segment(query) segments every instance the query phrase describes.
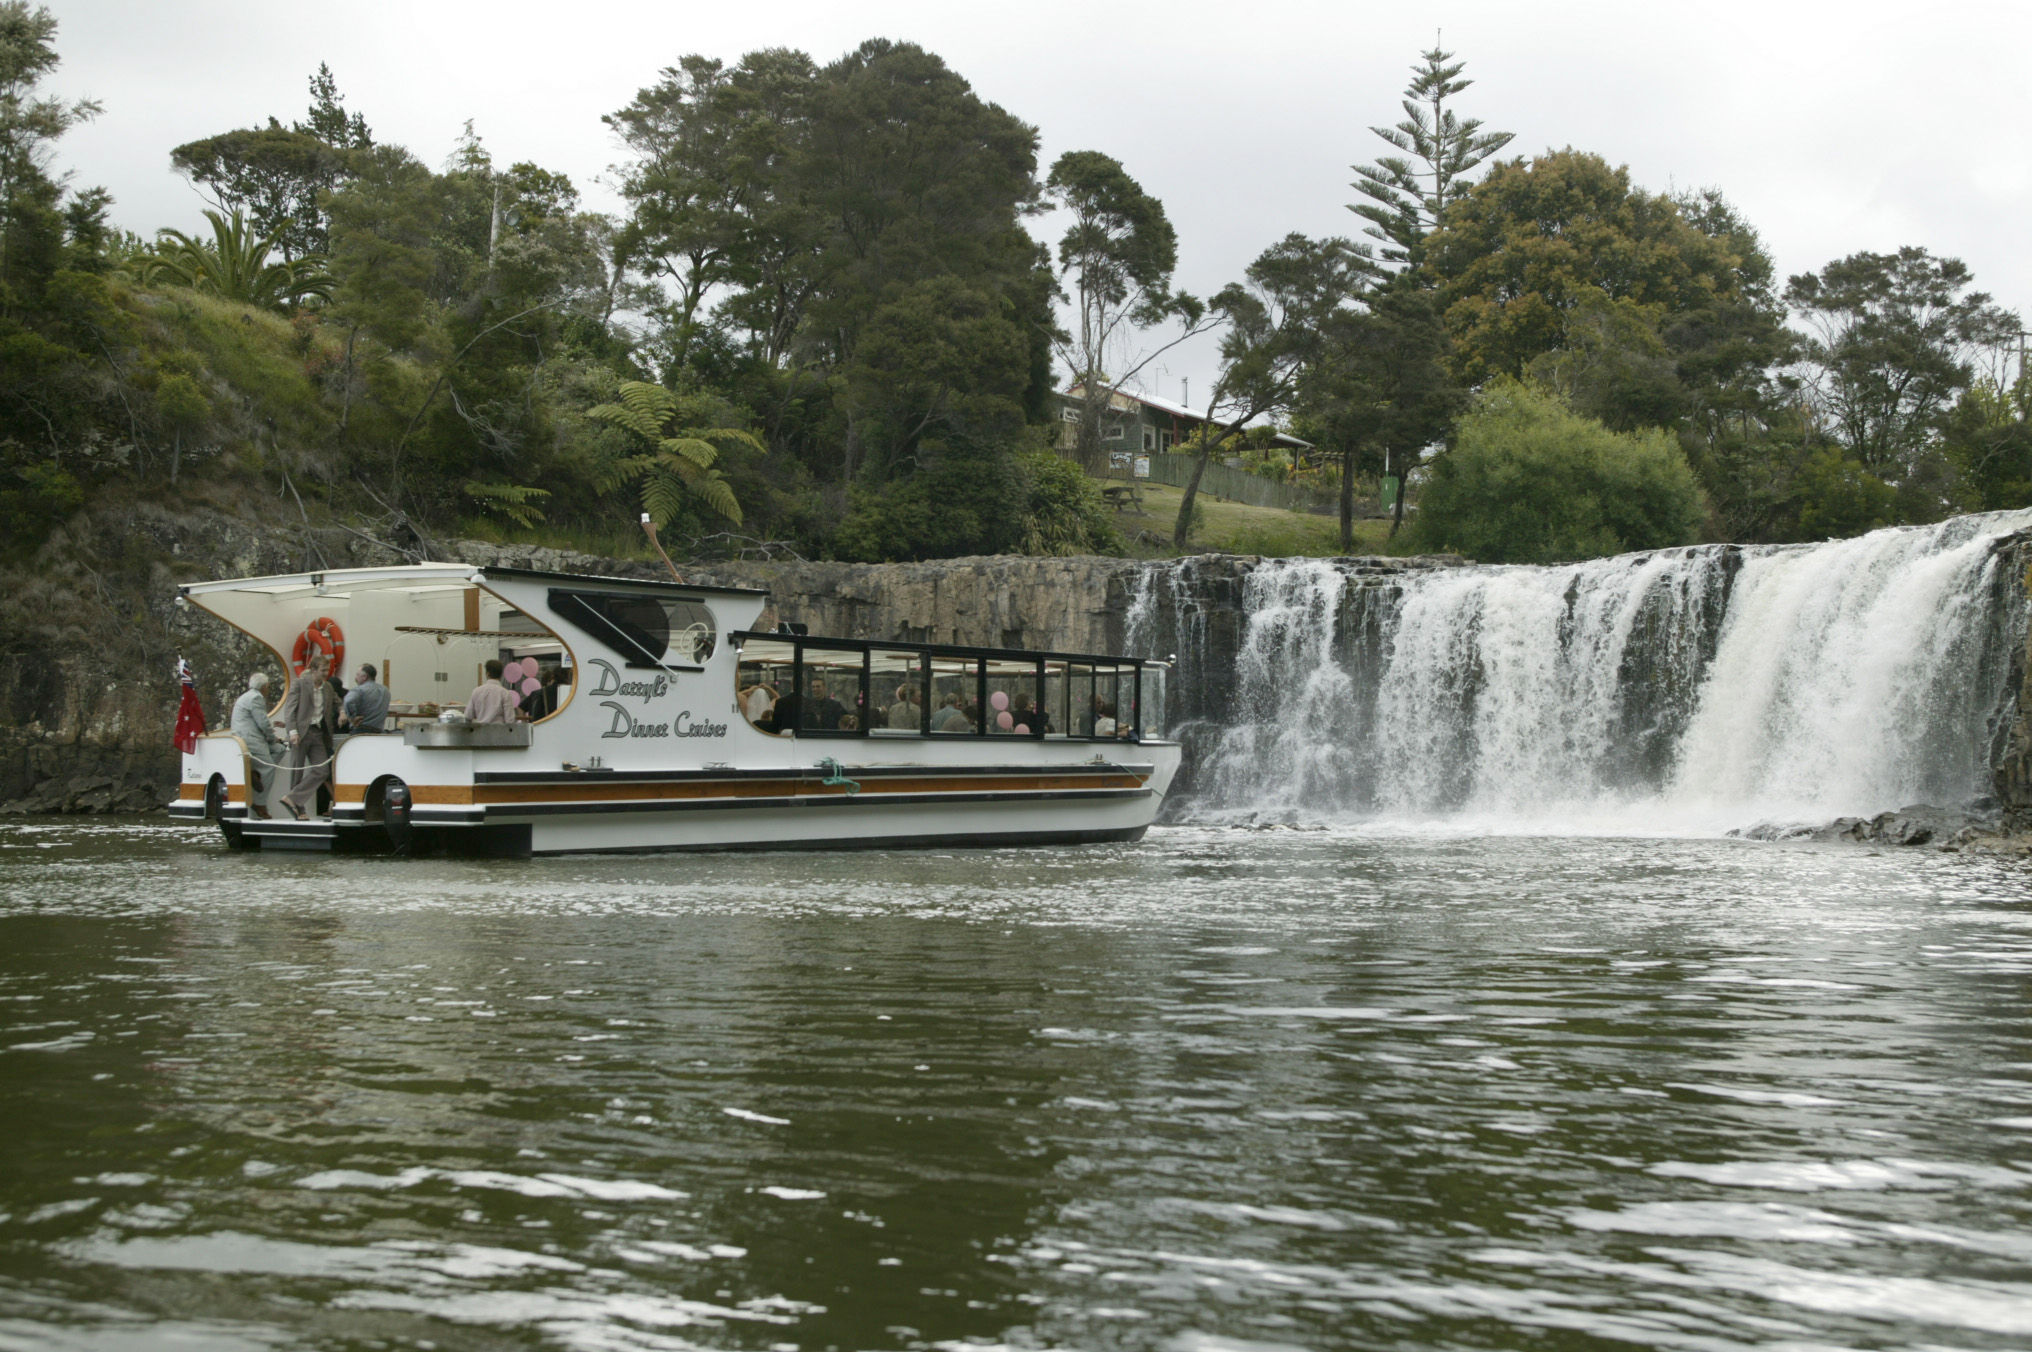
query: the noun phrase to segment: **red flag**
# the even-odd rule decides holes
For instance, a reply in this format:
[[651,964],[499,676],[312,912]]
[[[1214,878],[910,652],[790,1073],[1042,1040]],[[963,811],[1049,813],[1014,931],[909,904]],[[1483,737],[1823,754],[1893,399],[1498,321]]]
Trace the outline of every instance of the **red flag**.
[[179,658],[178,673],[182,687],[181,700],[174,731],[173,744],[180,753],[188,755],[195,751],[197,738],[207,732],[207,726],[200,702],[194,690],[194,676],[187,663]]

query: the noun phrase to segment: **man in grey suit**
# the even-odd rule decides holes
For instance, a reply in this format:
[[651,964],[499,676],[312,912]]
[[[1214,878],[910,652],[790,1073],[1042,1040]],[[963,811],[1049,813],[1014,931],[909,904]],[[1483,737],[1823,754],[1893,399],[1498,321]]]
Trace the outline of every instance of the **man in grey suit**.
[[264,805],[277,768],[281,765],[283,748],[276,742],[270,722],[266,693],[269,680],[265,673],[257,672],[249,676],[248,689],[232,705],[230,730],[241,739],[250,762],[249,807],[253,816],[265,819],[270,815]]
[[317,806],[317,791],[331,782],[333,752],[338,702],[328,685],[329,660],[321,654],[313,654],[300,678],[292,683],[279,712],[291,751],[289,764],[295,776],[291,789],[278,800],[300,821],[308,820],[307,806],[313,813]]

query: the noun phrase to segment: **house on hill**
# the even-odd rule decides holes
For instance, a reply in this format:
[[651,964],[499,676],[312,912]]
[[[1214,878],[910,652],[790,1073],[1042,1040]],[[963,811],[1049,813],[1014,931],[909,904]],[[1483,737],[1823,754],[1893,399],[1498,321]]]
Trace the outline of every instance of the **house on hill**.
[[[1170,452],[1209,422],[1207,413],[1161,397],[1127,390],[1112,391],[1101,414],[1100,443],[1109,456],[1110,468],[1124,474],[1131,470],[1136,456]],[[1078,429],[1083,416],[1083,389],[1077,385],[1057,395],[1060,423],[1057,445],[1062,452],[1070,452],[1077,445]],[[1272,444],[1299,452],[1311,449],[1311,443],[1277,432]],[[1147,465],[1138,477],[1148,473]]]

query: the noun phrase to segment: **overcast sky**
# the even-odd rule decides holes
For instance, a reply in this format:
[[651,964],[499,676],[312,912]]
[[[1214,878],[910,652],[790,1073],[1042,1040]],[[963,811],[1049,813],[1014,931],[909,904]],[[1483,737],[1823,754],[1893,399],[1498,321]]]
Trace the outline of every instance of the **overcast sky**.
[[[1368,126],[1394,121],[1408,66],[1440,30],[1478,83],[1459,100],[1462,112],[1517,134],[1512,153],[1570,146],[1600,152],[1650,189],[1719,186],[1759,229],[1784,275],[1851,253],[1914,244],[1963,259],[2002,304],[2032,312],[2032,149],[2024,70],[2032,44],[2032,4],[1938,0],[1930,5],[1719,0],[1700,5],[1560,2],[1366,6],[1261,0],[1250,3],[809,3],[805,0],[689,3],[643,0],[355,0],[343,6],[228,0],[46,0],[61,22],[56,92],[100,98],[104,116],[64,140],[59,163],[115,194],[117,223],[140,232],[201,224],[197,197],[167,166],[171,146],[230,128],[303,115],[307,76],[324,60],[376,134],[438,164],[468,118],[499,162],[528,159],[570,175],[595,209],[616,205],[601,183],[618,152],[600,119],[686,52],[733,60],[758,46],[796,46],[823,63],[873,35],[914,41],[939,54],[980,93],[1041,129],[1040,171],[1067,149],[1110,153],[1165,203],[1181,239],[1180,284],[1204,294],[1235,278],[1260,249],[1288,231],[1354,234],[1348,166],[1379,151]],[[1210,352],[1169,357],[1152,390],[1176,398],[1181,376],[1205,393]]]

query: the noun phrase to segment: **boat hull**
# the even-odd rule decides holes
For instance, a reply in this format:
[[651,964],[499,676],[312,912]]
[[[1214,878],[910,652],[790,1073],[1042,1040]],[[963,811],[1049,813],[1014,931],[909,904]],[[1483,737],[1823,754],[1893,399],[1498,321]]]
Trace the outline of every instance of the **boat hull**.
[[[942,848],[1138,841],[1154,821],[1178,766],[1177,746],[1145,743],[1135,763],[954,766],[895,765],[807,771],[478,774],[469,786],[415,786],[416,801],[398,830],[359,800],[337,804],[331,817],[304,822],[255,819],[234,799],[209,805],[230,842],[243,848],[506,855],[840,849]],[[208,804],[186,799],[176,816],[201,819]]]

